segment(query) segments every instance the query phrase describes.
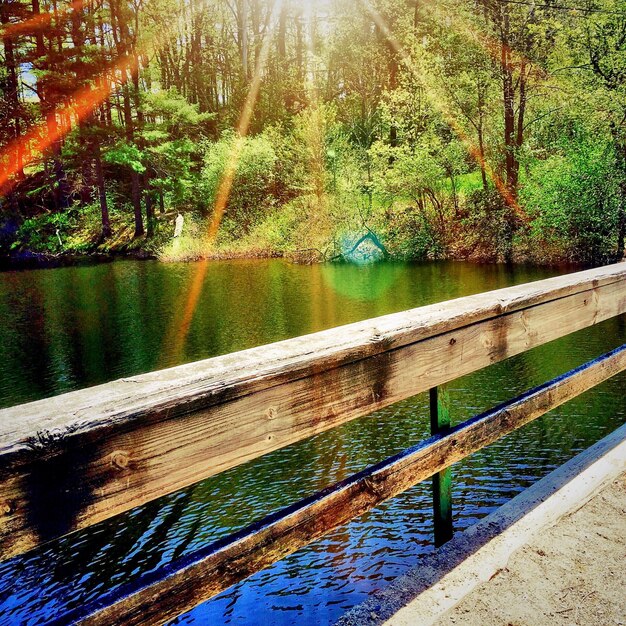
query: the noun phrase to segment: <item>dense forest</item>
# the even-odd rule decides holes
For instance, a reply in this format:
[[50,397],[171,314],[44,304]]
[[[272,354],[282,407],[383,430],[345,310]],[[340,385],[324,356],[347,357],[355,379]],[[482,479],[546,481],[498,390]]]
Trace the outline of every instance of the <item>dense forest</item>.
[[[168,260],[241,255],[283,255],[306,262],[344,258],[469,258],[474,260],[601,263],[623,257],[626,228],[626,3],[622,0],[56,0],[0,0],[2,70],[0,74],[0,251],[4,254],[44,253],[143,252]],[[184,215],[183,234],[173,239],[176,214]]]

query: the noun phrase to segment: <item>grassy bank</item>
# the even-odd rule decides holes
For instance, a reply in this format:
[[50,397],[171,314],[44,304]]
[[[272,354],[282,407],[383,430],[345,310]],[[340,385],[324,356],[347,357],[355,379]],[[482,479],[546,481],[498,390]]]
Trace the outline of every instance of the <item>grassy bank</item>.
[[[110,210],[112,236],[103,240],[99,212],[97,205],[72,208],[62,213],[45,213],[25,220],[19,225],[4,224],[0,256],[14,264],[27,266],[58,265],[86,258],[103,259],[124,256],[135,258],[156,258],[164,262],[182,262],[209,259],[284,257],[294,262],[310,263],[340,260],[363,262],[388,258],[402,260],[456,259],[480,262],[507,262],[552,265],[565,263],[598,264],[618,260],[614,228],[595,219],[595,213],[575,207],[569,216],[563,210],[563,196],[557,188],[554,192],[559,211],[554,219],[544,211],[528,211],[522,218],[515,215],[494,189],[484,190],[480,172],[473,171],[440,180],[432,196],[426,197],[408,193],[402,187],[394,193],[365,193],[352,187],[340,187],[333,192],[303,193],[280,204],[272,197],[254,197],[254,208],[247,211],[245,220],[237,213],[226,211],[214,240],[209,241],[210,215],[198,209],[181,210],[184,217],[182,235],[174,237],[177,210],[171,209],[155,213],[150,236],[135,237],[132,210],[124,205]],[[534,187],[528,186],[526,195],[532,207]],[[238,201],[245,196],[237,185],[233,191]],[[544,184],[541,199],[545,202],[546,188]],[[572,197],[572,205],[580,199]]]

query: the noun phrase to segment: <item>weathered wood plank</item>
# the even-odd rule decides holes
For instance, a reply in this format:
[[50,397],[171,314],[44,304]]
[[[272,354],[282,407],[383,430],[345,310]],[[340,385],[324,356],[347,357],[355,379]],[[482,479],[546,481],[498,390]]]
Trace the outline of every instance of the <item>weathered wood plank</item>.
[[357,474],[202,550],[169,565],[163,570],[143,576],[133,584],[101,597],[93,604],[81,607],[63,618],[58,623],[79,623],[91,626],[115,624],[160,624],[188,610],[255,572],[273,563],[332,530],[493,442],[618,373],[626,370],[626,344],[619,348],[515,399],[469,420]]
[[42,442],[116,423],[122,424],[150,411],[170,412],[182,405],[181,412],[187,412],[200,405],[204,407],[303,377],[412,343],[480,321],[620,281],[626,280],[626,262],[478,294],[384,316],[222,356],[136,376],[18,406],[0,410],[0,451],[18,451],[34,444],[33,439],[39,437]]
[[155,373],[0,411],[0,558],[10,557],[46,541],[113,516],[222,471],[524,351],[626,311],[626,264],[613,266],[460,299],[190,365]]

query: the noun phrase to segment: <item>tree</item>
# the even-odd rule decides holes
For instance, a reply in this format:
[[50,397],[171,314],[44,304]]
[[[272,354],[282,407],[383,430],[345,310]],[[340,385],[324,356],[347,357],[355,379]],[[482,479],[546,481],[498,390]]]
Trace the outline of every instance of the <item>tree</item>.
[[584,24],[584,46],[589,57],[589,62],[596,82],[606,93],[606,106],[610,121],[610,127],[614,145],[616,164],[620,179],[619,184],[621,199],[619,206],[617,225],[617,250],[619,258],[624,256],[626,232],[626,19],[623,14],[620,18],[618,9],[621,5],[616,2],[607,2],[606,7],[607,13],[591,13]]

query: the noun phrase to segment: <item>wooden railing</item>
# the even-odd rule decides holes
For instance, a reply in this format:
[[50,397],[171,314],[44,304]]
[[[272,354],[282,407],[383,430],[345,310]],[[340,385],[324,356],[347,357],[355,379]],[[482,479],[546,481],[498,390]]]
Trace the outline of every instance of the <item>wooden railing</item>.
[[626,264],[619,264],[471,296],[386,316],[216,358],[130,378],[0,411],[0,559],[5,559],[72,532],[84,528],[233,467],[416,394],[430,390],[432,438],[231,535],[120,588],[60,618],[58,623],[112,624],[161,624],[421,481],[435,475],[435,511],[443,542],[450,533],[447,467],[626,368],[626,345],[486,413],[450,428],[444,383],[568,334],[626,312]]

